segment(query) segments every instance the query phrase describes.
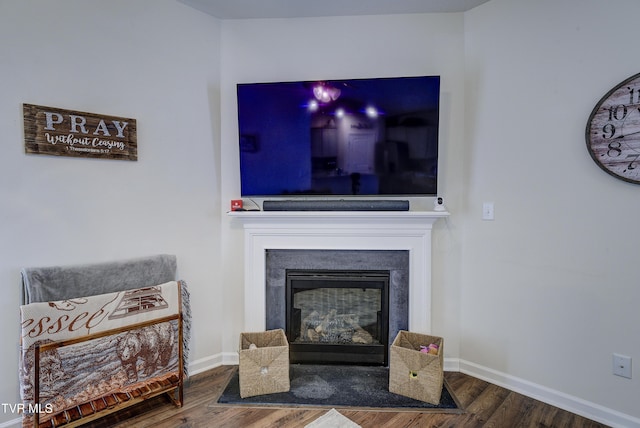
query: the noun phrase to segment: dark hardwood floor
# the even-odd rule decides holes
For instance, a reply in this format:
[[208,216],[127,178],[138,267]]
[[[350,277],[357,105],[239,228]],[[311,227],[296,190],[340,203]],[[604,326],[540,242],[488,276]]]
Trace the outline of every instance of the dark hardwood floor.
[[[550,427],[554,428],[571,427],[606,427],[601,424],[461,373],[445,372],[445,378],[465,411],[461,414],[427,413],[408,411],[379,411],[356,409],[337,409],[344,415],[364,428],[391,427],[395,428],[410,427],[500,427],[517,428]],[[222,406],[215,403],[237,366],[222,366],[191,377],[184,391],[184,405],[181,409],[173,405],[166,396],[160,396],[91,423],[87,426],[99,428],[105,427],[136,428],[176,428],[225,427],[234,428],[255,427],[301,428],[326,413],[330,409],[322,408],[258,408]]]

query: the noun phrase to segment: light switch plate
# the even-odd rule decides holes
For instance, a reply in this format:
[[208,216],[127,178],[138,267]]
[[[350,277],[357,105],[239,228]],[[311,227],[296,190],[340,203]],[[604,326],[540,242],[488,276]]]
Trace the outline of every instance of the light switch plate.
[[494,220],[494,203],[492,202],[484,202],[483,204],[482,219],[485,220]]

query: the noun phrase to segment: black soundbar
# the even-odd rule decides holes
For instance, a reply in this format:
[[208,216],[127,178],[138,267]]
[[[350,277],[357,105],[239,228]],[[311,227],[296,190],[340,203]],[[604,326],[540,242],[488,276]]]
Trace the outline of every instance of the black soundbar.
[[263,203],[263,211],[409,211],[409,201],[403,200],[265,200]]

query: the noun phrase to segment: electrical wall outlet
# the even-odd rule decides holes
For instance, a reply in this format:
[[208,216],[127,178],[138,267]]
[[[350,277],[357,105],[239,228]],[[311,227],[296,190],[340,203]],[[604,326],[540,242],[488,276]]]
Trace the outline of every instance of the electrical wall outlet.
[[631,379],[632,378],[631,361],[631,357],[618,354],[613,354],[613,374],[619,376]]

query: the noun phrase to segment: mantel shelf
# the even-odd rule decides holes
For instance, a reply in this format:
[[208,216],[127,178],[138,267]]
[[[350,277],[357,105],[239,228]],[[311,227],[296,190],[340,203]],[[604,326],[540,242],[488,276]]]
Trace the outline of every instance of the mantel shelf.
[[402,223],[404,222],[432,224],[439,219],[448,217],[450,214],[446,211],[231,211],[227,213],[230,217],[235,218],[247,224],[276,224],[283,221],[290,222],[292,221],[317,224],[332,223],[343,221],[350,222],[366,222],[375,224],[386,223]]

